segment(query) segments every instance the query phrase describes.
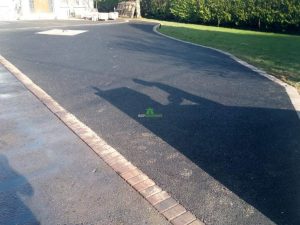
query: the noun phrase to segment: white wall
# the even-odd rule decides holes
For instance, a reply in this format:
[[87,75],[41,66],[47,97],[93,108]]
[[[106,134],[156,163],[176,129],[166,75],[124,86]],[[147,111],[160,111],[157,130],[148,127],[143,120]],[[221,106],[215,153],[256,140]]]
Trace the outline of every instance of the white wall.
[[30,7],[30,0],[21,0],[21,6],[22,10],[21,15],[24,16],[30,15],[32,13]]
[[12,20],[17,19],[18,15],[17,14],[17,3],[19,3],[15,0],[0,0],[0,20]]
[[[22,19],[30,18],[33,14],[30,9],[30,0],[0,0],[0,20],[13,20],[21,18]],[[56,18],[67,18],[72,15],[79,16],[83,13],[82,12],[88,9],[93,9],[93,0],[53,0],[53,13]]]
[[91,9],[93,8],[93,0],[54,0],[54,14],[55,14],[57,18],[66,18],[73,15],[76,16],[80,16],[84,10]]

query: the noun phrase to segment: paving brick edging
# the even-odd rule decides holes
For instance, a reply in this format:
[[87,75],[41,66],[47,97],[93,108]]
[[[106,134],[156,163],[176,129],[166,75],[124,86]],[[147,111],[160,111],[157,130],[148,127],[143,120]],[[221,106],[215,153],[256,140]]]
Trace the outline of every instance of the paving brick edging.
[[24,74],[17,68],[2,56],[0,54],[0,63],[9,71],[31,92],[53,113],[70,129],[83,141],[107,164],[129,184],[141,195],[161,214],[172,224],[177,225],[203,225],[205,224],[195,217],[192,213],[187,210],[166,192],[161,189],[156,183],[130,162],[116,150],[109,145],[92,130],[87,126],[57,103],[54,99],[34,83]]
[[158,24],[153,27],[153,31],[157,34],[164,37],[177,41],[187,44],[192,45],[199,47],[200,47],[213,50],[223,54],[229,57],[238,63],[246,67],[260,75],[265,77],[270,80],[285,88],[286,92],[287,93],[294,108],[297,114],[299,119],[300,119],[300,95],[295,87],[292,86],[286,83],[258,68],[242,60],[235,56],[230,53],[215,48],[202,45],[194,43],[187,41],[181,40],[177,38],[169,36],[158,31],[158,29],[161,25],[162,24]]

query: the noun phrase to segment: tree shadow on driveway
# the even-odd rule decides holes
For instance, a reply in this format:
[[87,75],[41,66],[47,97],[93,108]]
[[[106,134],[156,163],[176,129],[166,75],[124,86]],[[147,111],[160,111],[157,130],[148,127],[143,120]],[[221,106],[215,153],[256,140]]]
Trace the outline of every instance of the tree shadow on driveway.
[[[195,95],[163,83],[134,79],[135,83],[147,87],[154,87],[168,93],[168,105],[163,105],[153,100],[148,96],[130,88],[124,87],[108,90],[104,90],[94,87],[98,96],[104,99],[132,118],[186,156],[198,166],[224,185],[230,190],[278,224],[299,224],[300,168],[300,144],[299,140],[300,130],[300,124],[295,111],[278,109],[249,107],[227,106]],[[163,118],[139,118],[137,114],[144,113],[147,107],[152,107],[157,113],[162,114]]]

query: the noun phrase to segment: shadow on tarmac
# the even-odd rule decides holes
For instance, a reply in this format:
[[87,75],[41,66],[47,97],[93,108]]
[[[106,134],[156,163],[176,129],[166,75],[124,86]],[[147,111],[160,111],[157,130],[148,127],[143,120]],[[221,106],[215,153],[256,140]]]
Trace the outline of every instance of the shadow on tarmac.
[[[299,218],[300,174],[299,156],[300,148],[299,136],[300,132],[300,124],[295,111],[263,108],[226,106],[197,96],[163,83],[134,79],[135,83],[144,86],[157,88],[169,94],[167,105],[163,105],[153,100],[148,96],[126,87],[104,90],[94,87],[98,96],[106,100],[125,113],[186,156],[198,166],[277,224],[300,224]],[[157,113],[162,114],[163,118],[141,118],[137,115],[145,112],[150,106]]]
[[32,196],[34,192],[30,184],[25,177],[21,175],[12,168],[11,167],[6,157],[2,154],[0,154],[0,225],[14,225],[18,224],[27,225],[38,225],[40,224],[32,212],[23,202],[20,196],[23,195]]

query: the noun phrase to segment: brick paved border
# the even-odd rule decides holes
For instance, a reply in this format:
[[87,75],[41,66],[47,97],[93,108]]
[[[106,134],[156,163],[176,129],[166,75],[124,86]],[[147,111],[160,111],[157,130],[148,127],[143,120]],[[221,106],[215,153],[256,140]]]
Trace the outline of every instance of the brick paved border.
[[35,84],[24,74],[17,68],[2,56],[0,54],[0,63],[5,67],[32,93],[53,113],[70,129],[83,141],[108,165],[117,173],[142,196],[162,215],[173,225],[203,225],[205,224],[195,217],[192,213],[188,211],[167,193],[157,186],[153,180],[136,167],[123,156],[119,152],[109,145],[92,130],[73,115],[66,110],[61,106],[50,96],[43,90]]
[[219,52],[229,57],[238,63],[246,67],[260,75],[265,77],[270,80],[278,84],[283,87],[286,91],[295,110],[297,114],[299,119],[300,119],[300,96],[296,88],[284,82],[260,69],[244,61],[229,53],[215,48],[202,45],[194,43],[188,41],[184,41],[174,37],[169,36],[158,31],[158,28],[160,28],[161,24],[158,24],[153,27],[153,31],[157,34],[164,37],[181,42],[187,44],[209,49]]

